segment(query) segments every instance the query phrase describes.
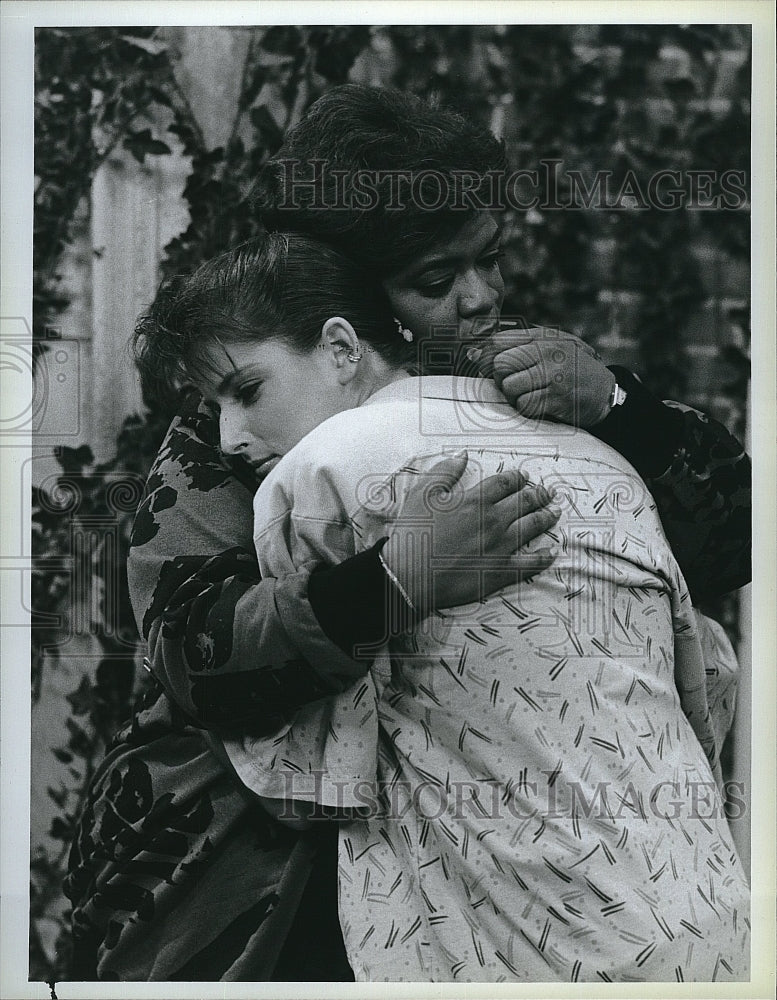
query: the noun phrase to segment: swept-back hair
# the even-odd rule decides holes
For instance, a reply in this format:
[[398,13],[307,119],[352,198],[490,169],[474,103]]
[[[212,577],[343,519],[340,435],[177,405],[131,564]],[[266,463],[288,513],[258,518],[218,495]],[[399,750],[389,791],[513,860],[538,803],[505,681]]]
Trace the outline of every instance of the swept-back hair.
[[177,276],[163,283],[150,310],[138,320],[133,340],[134,352],[147,398],[157,400],[212,373],[211,353],[213,345],[279,339],[302,354],[314,349],[326,320],[337,315],[350,321],[360,338],[388,361],[401,366],[410,356],[410,348],[398,331],[387,296],[373,274],[332,248],[299,233],[268,233],[239,246],[201,265],[191,276]]
[[480,207],[488,204],[496,176],[505,172],[507,164],[504,145],[485,127],[452,110],[407,93],[375,87],[349,84],[332,88],[314,103],[259,175],[253,201],[267,228],[303,232],[329,242],[353,258],[373,266],[384,275],[405,266],[420,254],[457,232]]

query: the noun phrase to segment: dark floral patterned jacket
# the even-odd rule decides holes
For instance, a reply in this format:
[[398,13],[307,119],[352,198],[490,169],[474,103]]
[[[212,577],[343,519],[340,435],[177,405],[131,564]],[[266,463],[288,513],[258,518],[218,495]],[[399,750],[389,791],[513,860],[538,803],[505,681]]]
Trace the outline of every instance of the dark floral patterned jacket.
[[[73,904],[74,979],[231,981],[349,979],[337,922],[333,825],[325,820],[302,834],[271,821],[232,774],[217,737],[229,731],[271,732],[290,718],[299,706],[341,691],[369,667],[345,655],[357,644],[380,641],[388,587],[374,549],[336,567],[276,580],[260,580],[252,542],[254,481],[248,471],[223,459],[218,449],[218,421],[212,410],[194,398],[173,422],[154,465],[135,523],[128,571],[133,602],[155,680],[129,725],[118,735],[94,779],[71,855],[66,891]],[[692,410],[659,403],[628,371],[614,369],[629,398],[592,432],[626,456],[646,480],[656,500],[668,538],[697,602],[746,584],[750,577],[750,464],[740,445],[717,423]]]

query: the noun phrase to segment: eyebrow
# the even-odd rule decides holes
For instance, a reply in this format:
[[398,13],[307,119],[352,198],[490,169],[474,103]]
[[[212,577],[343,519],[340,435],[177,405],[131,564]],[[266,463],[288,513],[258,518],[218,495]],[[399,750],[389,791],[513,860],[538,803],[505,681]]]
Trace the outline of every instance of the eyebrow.
[[[412,267],[408,273],[408,278],[417,277],[425,271],[433,268],[447,265],[458,261],[462,255],[461,253],[450,253],[452,254],[437,256],[431,256]],[[500,226],[478,252],[482,253],[487,251],[501,240],[502,234],[502,230]]]
[[238,372],[230,372],[216,387],[216,394],[219,395],[229,392],[232,387],[237,380]]
[[240,368],[236,368],[225,376],[216,388],[216,393],[220,395],[227,393],[233,390],[237,382],[244,376],[248,374],[264,377],[265,370],[256,364],[251,364]]

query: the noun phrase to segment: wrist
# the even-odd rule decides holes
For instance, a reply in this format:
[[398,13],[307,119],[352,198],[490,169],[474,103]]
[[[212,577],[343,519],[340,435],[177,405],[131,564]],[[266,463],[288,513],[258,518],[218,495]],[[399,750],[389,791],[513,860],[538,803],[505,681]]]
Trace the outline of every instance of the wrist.
[[404,601],[408,609],[414,614],[418,611],[411,597],[384,557],[382,551],[378,550],[378,557],[382,567],[386,574],[390,582],[395,588],[399,595]]
[[387,587],[387,607],[389,611],[389,619],[395,631],[403,631],[422,618],[426,612],[428,601],[424,601],[424,589],[420,582],[423,578],[420,568],[421,554],[410,539],[405,539],[404,545],[402,533],[393,532],[379,551],[379,560],[386,577]]
[[599,423],[611,415],[616,408],[624,406],[628,397],[628,392],[619,382],[611,371],[612,376],[610,389],[605,412]]
[[609,368],[605,369],[607,375],[605,389],[604,400],[597,419],[593,421],[591,426],[597,426],[607,419],[620,399],[619,386],[616,376]]
[[609,403],[610,412],[617,406],[621,406],[625,404],[628,393],[616,382],[614,383]]
[[623,403],[612,408],[601,422],[589,428],[590,433],[612,447],[629,460],[643,477],[651,478],[660,475],[670,464],[679,442],[682,420],[680,412],[666,405],[651,394],[636,376],[623,366],[609,366],[614,380],[627,393]]

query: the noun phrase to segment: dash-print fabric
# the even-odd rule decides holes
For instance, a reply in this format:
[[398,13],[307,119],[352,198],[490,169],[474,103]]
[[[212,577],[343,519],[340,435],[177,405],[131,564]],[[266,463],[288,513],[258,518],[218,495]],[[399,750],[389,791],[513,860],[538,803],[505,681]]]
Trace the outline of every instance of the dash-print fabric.
[[[560,551],[552,568],[479,604],[442,611],[405,636],[390,638],[369,679],[305,712],[272,740],[238,740],[227,748],[243,780],[260,794],[326,799],[370,809],[372,815],[342,825],[340,840],[340,913],[349,959],[359,981],[716,981],[749,978],[749,890],[726,822],[716,780],[719,718],[710,711],[696,616],[645,485],[621,456],[581,431],[518,418],[490,383],[437,377],[400,381],[375,394],[365,406],[327,421],[284,458],[255,497],[256,543],[262,573],[278,576],[316,561],[335,562],[374,543],[408,482],[447,450],[467,446],[470,458],[465,487],[501,469],[520,467],[533,482],[557,489],[563,514],[550,536]],[[733,706],[730,687],[722,708]],[[389,490],[378,488],[394,472]]]

